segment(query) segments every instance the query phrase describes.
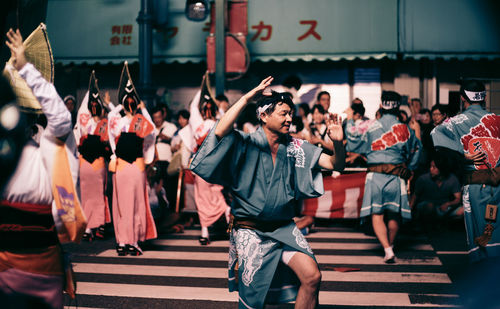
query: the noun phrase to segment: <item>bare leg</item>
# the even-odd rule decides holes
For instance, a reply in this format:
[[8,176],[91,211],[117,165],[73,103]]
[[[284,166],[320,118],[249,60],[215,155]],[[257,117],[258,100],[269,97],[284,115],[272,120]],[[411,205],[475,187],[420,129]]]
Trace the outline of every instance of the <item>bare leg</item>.
[[301,283],[295,303],[295,308],[306,309],[311,308],[316,308],[318,301],[318,296],[321,279],[321,274],[316,263],[312,258],[305,254],[300,252],[296,252],[287,265],[295,272]]
[[396,220],[392,219],[388,221],[389,239],[389,244],[392,246],[396,237],[397,233],[399,229],[399,222]]
[[388,238],[387,229],[384,220],[384,215],[382,214],[372,214],[372,223],[374,231],[379,241],[383,247],[384,249],[390,247],[389,241]]

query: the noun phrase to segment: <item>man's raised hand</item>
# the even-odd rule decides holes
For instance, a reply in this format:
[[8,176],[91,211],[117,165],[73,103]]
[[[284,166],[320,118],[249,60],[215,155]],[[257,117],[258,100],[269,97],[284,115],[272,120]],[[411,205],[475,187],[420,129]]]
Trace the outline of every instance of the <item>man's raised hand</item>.
[[270,93],[264,93],[264,90],[271,85],[272,82],[274,78],[272,76],[268,76],[263,80],[261,82],[258,86],[251,90],[246,94],[248,100],[255,96],[260,94],[265,95],[270,95]]

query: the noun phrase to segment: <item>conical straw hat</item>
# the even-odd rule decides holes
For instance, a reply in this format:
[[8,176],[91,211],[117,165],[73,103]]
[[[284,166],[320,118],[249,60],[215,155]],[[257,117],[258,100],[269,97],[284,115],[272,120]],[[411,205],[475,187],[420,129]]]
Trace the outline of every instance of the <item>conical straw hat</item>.
[[[33,64],[46,80],[52,83],[54,79],[54,64],[52,52],[48,38],[45,24],[41,23],[26,39],[23,43],[25,47],[25,54],[27,61]],[[31,90],[24,80],[13,66],[13,59],[11,58],[7,63],[4,69],[3,73],[10,82],[14,92],[16,94],[18,103],[23,111],[37,113],[41,113],[41,106]]]

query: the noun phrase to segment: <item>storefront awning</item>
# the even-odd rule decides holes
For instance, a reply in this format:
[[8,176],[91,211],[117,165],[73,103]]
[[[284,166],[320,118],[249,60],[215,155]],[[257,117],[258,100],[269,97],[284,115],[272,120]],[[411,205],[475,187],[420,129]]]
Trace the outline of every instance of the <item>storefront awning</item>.
[[[247,45],[252,61],[342,60],[394,58],[398,55],[414,58],[500,58],[500,28],[494,18],[492,10],[487,8],[489,1],[481,2],[470,0],[422,0],[418,1],[402,0],[308,0],[250,0],[248,4],[248,28]],[[47,26],[56,62],[64,64],[122,63],[125,59],[131,62],[138,61],[139,27],[136,21],[140,7],[140,0],[48,0]],[[170,0],[167,14],[169,23],[165,29],[153,31],[153,62],[181,63],[206,61],[206,38],[209,34],[208,24],[189,21],[184,15],[185,0]]]

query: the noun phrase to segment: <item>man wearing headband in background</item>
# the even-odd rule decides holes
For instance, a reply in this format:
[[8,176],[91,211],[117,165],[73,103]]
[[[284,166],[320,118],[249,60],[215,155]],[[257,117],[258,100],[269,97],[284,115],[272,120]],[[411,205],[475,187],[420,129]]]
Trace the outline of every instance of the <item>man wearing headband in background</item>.
[[500,233],[497,229],[500,223],[497,219],[497,209],[500,202],[500,116],[488,112],[482,107],[485,102],[486,93],[484,84],[479,81],[472,80],[463,82],[460,91],[460,98],[464,109],[463,113],[446,120],[434,129],[431,133],[437,155],[444,156],[449,160],[456,158],[457,165],[462,165],[457,170],[462,172],[464,217],[466,225],[468,249],[471,261],[476,262],[483,259],[500,256]]
[[[262,126],[255,133],[247,134],[233,129],[236,120],[241,112],[252,98],[260,94],[271,84],[273,77],[267,77],[255,88],[246,94],[227,111],[216,126],[209,134],[200,148],[191,165],[192,170],[207,181],[228,187],[233,195],[229,258],[229,291],[239,290],[239,308],[262,308],[265,303],[280,303],[296,300],[295,308],[316,308],[321,275],[312,250],[292,219],[296,214],[296,200],[304,198],[319,197],[324,191],[321,173],[321,168],[343,170],[345,157],[342,142],[343,134],[340,121],[336,115],[328,120],[328,135],[334,143],[334,155],[330,156],[322,153],[321,149],[302,140],[293,138],[289,134],[294,107],[291,97],[283,93],[264,94],[257,104],[257,112]],[[238,283],[235,278],[236,263],[238,268]]]
[[398,93],[391,91],[383,91],[381,99],[381,118],[371,123],[367,130],[362,136],[362,144],[359,148],[359,152],[366,155],[368,168],[360,217],[366,217],[370,216],[374,231],[385,252],[384,261],[388,263],[395,263],[395,256],[393,250],[394,241],[398,231],[401,218],[411,220],[411,213],[407,193],[406,182],[412,175],[412,171],[416,168],[420,155],[421,143],[415,136],[414,132],[405,124],[399,122],[398,117],[401,97]]

